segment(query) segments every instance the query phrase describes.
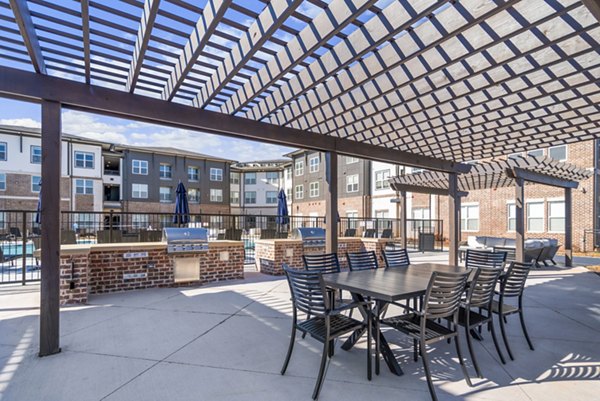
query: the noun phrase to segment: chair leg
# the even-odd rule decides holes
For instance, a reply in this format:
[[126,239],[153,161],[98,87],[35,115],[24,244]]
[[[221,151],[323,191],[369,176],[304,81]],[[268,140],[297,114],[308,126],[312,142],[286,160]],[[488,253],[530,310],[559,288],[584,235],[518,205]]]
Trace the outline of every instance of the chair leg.
[[524,319],[524,317],[522,307],[519,312],[519,315],[522,329],[529,346],[529,347],[533,352],[534,348],[527,331]]
[[378,315],[380,311],[380,305],[378,305],[377,310],[374,315],[375,321],[375,331],[374,329],[375,337],[375,371],[376,375],[380,375],[380,335],[382,335],[380,331],[381,327],[380,326],[380,320]]
[[433,401],[438,401],[432,379],[430,371],[428,358],[426,350],[425,342],[420,340],[420,348],[422,360],[429,390],[431,396]]
[[499,315],[499,319],[502,337],[509,356],[511,360],[514,360],[508,341],[505,329],[505,316],[501,315]]
[[[467,342],[468,348],[473,364],[475,370],[477,375],[479,378],[483,378],[479,367],[477,361],[473,348],[472,343],[472,336],[470,332],[470,330],[466,325],[465,327],[465,331]],[[458,337],[457,340],[458,342]]]
[[373,329],[372,322],[373,319],[371,306],[369,304],[367,311],[367,377],[370,382],[372,378],[372,333]]
[[294,320],[292,328],[292,332],[291,334],[290,341],[287,354],[282,368],[281,370],[281,374],[284,375],[287,369],[292,353],[295,341],[296,333],[296,321]]
[[488,322],[488,327],[491,327],[492,338],[497,352],[502,364],[506,364],[505,358],[504,357],[501,351],[497,338],[495,330],[495,326],[493,322],[493,318]]
[[[307,333],[305,332],[303,332],[301,338],[304,339],[305,339]],[[312,315],[308,314],[307,313],[306,320],[308,320],[312,317],[310,316]]]
[[326,363],[328,358],[329,350],[329,346],[330,342],[326,340],[324,343],[324,347],[319,372],[313,393],[312,399],[316,400],[319,394],[322,387],[325,371]]
[[[457,330],[457,334],[454,338],[457,354],[462,371],[466,381],[469,387],[472,387],[472,383],[469,375],[465,365],[460,346],[458,331]],[[467,332],[467,336],[471,334]]]
[[418,346],[418,342],[415,338],[413,341],[414,352],[413,353],[413,358],[416,363],[418,360],[419,350]]
[[329,352],[328,354],[329,358],[330,358],[334,356],[334,348],[335,344],[334,340],[330,340],[329,348]]

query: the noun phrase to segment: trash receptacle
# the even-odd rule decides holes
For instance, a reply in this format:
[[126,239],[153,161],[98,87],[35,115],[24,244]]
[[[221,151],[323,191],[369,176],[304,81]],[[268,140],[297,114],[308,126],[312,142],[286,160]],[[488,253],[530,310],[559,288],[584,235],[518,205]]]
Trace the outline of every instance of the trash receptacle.
[[428,233],[420,232],[419,234],[418,243],[418,247],[419,251],[423,252],[428,251],[434,251],[435,249],[435,235],[432,233]]

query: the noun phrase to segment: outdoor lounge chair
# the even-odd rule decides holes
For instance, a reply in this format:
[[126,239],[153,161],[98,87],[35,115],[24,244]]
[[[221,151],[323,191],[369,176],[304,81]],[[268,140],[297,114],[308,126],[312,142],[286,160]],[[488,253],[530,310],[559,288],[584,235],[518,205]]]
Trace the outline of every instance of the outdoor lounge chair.
[[382,232],[380,239],[381,238],[392,238],[393,234],[392,229],[384,229]]
[[366,229],[363,235],[364,238],[377,238],[377,231],[374,229]]
[[261,239],[275,239],[276,237],[276,230],[274,229],[261,229],[260,238]]
[[225,239],[227,240],[234,241],[241,241],[242,231],[241,229],[226,229],[225,235]]
[[343,236],[346,237],[355,237],[356,235],[356,229],[354,228],[347,228],[345,231]]
[[16,239],[18,239],[22,238],[22,235],[20,229],[17,227],[10,227],[9,230],[9,235]]
[[[459,273],[450,273],[434,272],[430,279],[424,299],[422,311],[409,308],[410,313],[402,314],[397,316],[381,319],[380,324],[392,327],[413,338],[414,360],[417,361],[419,353],[421,355],[430,394],[433,400],[437,401],[435,390],[429,366],[429,359],[427,353],[427,345],[454,338],[459,362],[468,385],[472,385],[462,357],[458,335],[458,315],[461,297],[465,289],[469,272]],[[440,324],[435,320],[449,318],[449,323],[448,327]],[[376,358],[379,358],[379,346],[376,338]],[[374,332],[378,332],[378,326]]]
[[60,239],[61,244],[65,245],[68,244],[76,244],[76,235],[75,231],[69,230],[61,230]]
[[[281,372],[283,376],[286,371],[292,354],[295,341],[296,331],[301,331],[303,335],[308,334],[315,339],[323,343],[323,351],[319,371],[313,393],[312,398],[317,399],[323,384],[327,359],[334,356],[334,340],[343,335],[367,327],[367,378],[371,380],[371,322],[370,309],[368,305],[356,302],[335,308],[327,293],[322,277],[322,273],[311,271],[300,271],[292,269],[284,264],[283,268],[286,274],[291,293],[293,308],[293,320],[290,341],[286,357]],[[344,311],[351,310],[361,305],[366,305],[368,313],[364,321],[359,321],[343,314]],[[298,323],[298,312],[302,312],[312,316]]]

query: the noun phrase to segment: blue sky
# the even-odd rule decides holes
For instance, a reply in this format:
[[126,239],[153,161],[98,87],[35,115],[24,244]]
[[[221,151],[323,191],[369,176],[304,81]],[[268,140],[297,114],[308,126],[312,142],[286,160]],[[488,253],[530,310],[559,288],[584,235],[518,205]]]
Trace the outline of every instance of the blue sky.
[[[112,143],[145,146],[157,146],[174,147],[238,161],[245,161],[271,159],[279,159],[284,154],[294,149],[290,148],[192,131],[173,128],[117,118],[113,118],[87,113],[65,109],[63,113],[63,132]],[[4,98],[0,98],[0,124],[33,127],[40,127],[40,106],[34,103],[22,102]]]

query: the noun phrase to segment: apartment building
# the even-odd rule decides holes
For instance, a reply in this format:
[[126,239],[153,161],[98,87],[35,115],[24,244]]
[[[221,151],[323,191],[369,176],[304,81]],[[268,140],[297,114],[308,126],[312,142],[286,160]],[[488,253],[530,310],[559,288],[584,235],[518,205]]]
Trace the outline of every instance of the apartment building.
[[261,215],[277,215],[278,195],[280,189],[285,189],[285,168],[290,165],[290,161],[286,159],[281,160],[270,160],[238,163],[234,163],[231,167],[230,183],[231,185],[231,213],[236,214]]
[[[325,216],[326,171],[325,154],[313,151],[299,150],[284,155],[292,159],[291,167],[289,173],[292,177],[292,204],[289,213],[297,216]],[[370,194],[371,186],[371,161],[345,156],[338,156],[338,208],[340,217],[362,217],[369,216],[371,212]]]

